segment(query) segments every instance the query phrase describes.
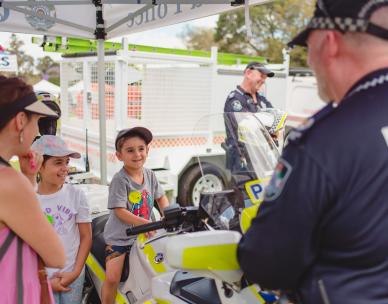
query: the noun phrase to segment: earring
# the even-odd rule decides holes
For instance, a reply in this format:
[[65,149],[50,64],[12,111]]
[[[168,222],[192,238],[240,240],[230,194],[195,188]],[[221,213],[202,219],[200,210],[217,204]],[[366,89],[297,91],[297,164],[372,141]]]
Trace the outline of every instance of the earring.
[[24,140],[23,135],[23,130],[22,130],[19,135],[19,143],[22,144]]

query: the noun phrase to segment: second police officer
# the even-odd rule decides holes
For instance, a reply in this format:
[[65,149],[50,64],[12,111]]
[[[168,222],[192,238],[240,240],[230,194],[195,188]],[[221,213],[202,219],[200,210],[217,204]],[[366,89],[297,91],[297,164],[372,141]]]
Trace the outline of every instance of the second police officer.
[[241,112],[247,112],[256,113],[268,108],[273,108],[272,104],[259,92],[268,77],[273,77],[275,74],[264,66],[262,63],[256,62],[251,62],[245,67],[243,80],[239,86],[228,95],[224,107],[226,131],[226,139],[224,147],[226,151],[226,167],[233,173],[240,172],[246,170],[242,161],[241,151],[239,151],[237,135],[237,123],[235,115],[232,113]]

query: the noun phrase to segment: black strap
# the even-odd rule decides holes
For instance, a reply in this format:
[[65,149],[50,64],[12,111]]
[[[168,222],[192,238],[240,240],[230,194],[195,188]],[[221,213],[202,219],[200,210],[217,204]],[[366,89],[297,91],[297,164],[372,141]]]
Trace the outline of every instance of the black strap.
[[22,241],[18,236],[17,241],[17,296],[18,304],[23,304],[24,289],[23,282],[22,272],[23,268],[22,251],[22,245],[23,245]]
[[8,167],[12,167],[11,166],[8,161],[7,161],[3,158],[0,156],[0,164],[3,164]]
[[0,250],[0,262],[6,253],[15,237],[17,238],[17,279],[16,283],[17,288],[16,293],[17,291],[17,304],[23,304],[24,289],[23,284],[22,269],[23,271],[22,252],[22,244],[23,246],[22,240],[18,237],[10,230],[8,235],[3,244],[1,245]]
[[367,27],[366,32],[370,34],[385,40],[388,40],[388,30],[373,23],[369,22]]
[[0,251],[0,262],[7,251],[12,242],[15,237],[15,234],[11,231],[9,231],[9,233],[6,239],[2,245],[1,244]]

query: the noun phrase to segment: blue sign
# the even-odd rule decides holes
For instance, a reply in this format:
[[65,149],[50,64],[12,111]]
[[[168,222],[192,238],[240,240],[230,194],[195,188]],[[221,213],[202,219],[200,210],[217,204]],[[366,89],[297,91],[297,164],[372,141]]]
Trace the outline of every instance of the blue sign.
[[11,11],[7,8],[0,8],[0,22],[4,22],[5,21],[9,18],[10,12]]

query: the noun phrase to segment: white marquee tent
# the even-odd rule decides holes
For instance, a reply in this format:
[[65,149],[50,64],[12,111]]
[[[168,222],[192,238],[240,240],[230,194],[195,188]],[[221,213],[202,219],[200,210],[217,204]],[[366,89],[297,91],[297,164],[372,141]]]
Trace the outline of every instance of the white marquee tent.
[[104,40],[130,34],[217,14],[234,9],[240,5],[245,5],[246,16],[248,16],[248,5],[261,4],[272,0],[0,0],[0,31],[15,32],[46,35],[98,39],[98,55],[100,132],[100,156],[101,182],[106,184],[106,131],[104,93]]
[[35,92],[38,91],[44,91],[52,94],[57,97],[59,96],[60,92],[60,87],[46,80],[43,79],[37,83],[33,86]]

